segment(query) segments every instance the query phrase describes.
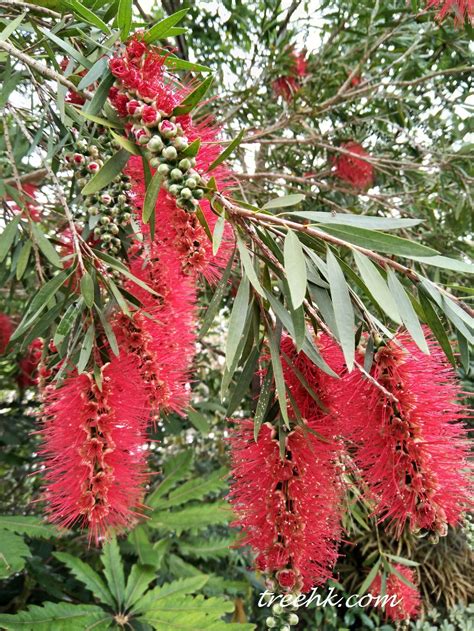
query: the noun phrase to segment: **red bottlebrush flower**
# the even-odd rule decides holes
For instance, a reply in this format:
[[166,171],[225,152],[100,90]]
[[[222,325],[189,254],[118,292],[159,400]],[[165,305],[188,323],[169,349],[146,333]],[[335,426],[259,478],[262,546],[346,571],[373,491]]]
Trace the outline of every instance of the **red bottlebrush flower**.
[[336,176],[342,180],[351,184],[354,188],[363,189],[369,188],[374,183],[374,169],[371,163],[366,160],[371,157],[358,142],[351,141],[341,145],[342,149],[356,155],[351,155],[344,153],[340,153],[334,160],[334,171]]
[[[395,621],[399,621],[411,619],[417,617],[420,611],[421,605],[421,599],[419,591],[416,588],[408,586],[394,572],[387,577],[385,597],[386,595],[386,605],[378,607],[383,610],[386,618]],[[414,584],[415,576],[414,570],[398,564],[393,566],[402,576],[410,582]],[[375,597],[383,597],[381,588],[382,584],[381,576],[377,575],[369,588],[371,595]]]
[[472,25],[474,22],[474,0],[428,0],[427,5],[427,9],[435,8],[440,10],[435,18],[439,21],[443,20],[450,14],[454,14],[454,21],[457,26],[462,26],[465,20],[468,20]]
[[75,525],[89,528],[90,538],[97,542],[111,531],[129,526],[136,518],[143,492],[142,485],[144,478],[145,454],[144,450],[146,417],[145,410],[146,395],[135,359],[128,356],[120,356],[102,369],[103,383],[100,391],[91,374],[70,375],[58,389],[48,385],[45,392],[44,419],[41,431],[44,443],[42,449],[46,469],[44,498],[47,503],[47,512],[51,521],[67,528]]
[[12,322],[9,316],[4,313],[0,313],[0,355],[3,355],[5,352],[11,337],[13,331],[13,327]]
[[276,579],[282,589],[307,591],[315,585],[324,583],[331,576],[331,569],[337,558],[336,544],[340,533],[338,507],[340,497],[333,464],[327,456],[327,446],[314,435],[299,426],[286,435],[283,460],[280,454],[279,440],[270,424],[263,424],[256,443],[253,434],[254,426],[250,420],[239,421],[231,435],[233,484],[230,496],[230,501],[238,517],[234,525],[242,527],[245,533],[242,545],[250,545],[257,554],[256,564],[258,568]]
[[[21,185],[24,194],[23,197],[24,204],[32,220],[36,222],[41,221],[41,205],[36,201],[37,185],[27,182]],[[22,212],[22,210],[15,201],[10,198],[7,198],[9,207],[13,212],[18,213]]]
[[147,49],[146,45],[142,42],[134,38],[127,44],[126,51],[127,57],[131,60],[140,60]]
[[42,354],[43,342],[39,337],[31,343],[28,349],[26,356],[20,359],[19,364],[19,373],[17,377],[17,383],[20,389],[24,389],[24,388],[37,385],[38,373],[37,375],[38,366],[40,362]]
[[423,354],[407,334],[402,334],[379,349],[375,355],[371,374],[386,391],[382,390],[355,371],[344,375],[334,393],[333,404],[340,416],[345,435],[357,445],[355,458],[375,504],[375,513],[393,525],[398,537],[406,524],[413,532],[423,529],[440,534],[446,534],[447,524],[456,525],[469,502],[469,483],[466,471],[469,452],[464,429],[458,421],[462,416],[462,406],[456,402],[461,393],[454,371],[447,362],[440,347],[426,333],[431,355]]
[[129,67],[126,61],[122,58],[113,58],[109,60],[109,68],[112,74],[119,79],[126,81],[129,75],[130,71]]
[[153,106],[145,105],[141,112],[141,117],[144,124],[148,126],[152,126],[157,122],[158,114],[157,110]]
[[272,86],[274,93],[278,96],[282,96],[287,102],[291,101],[294,95],[299,89],[301,86],[301,80],[308,74],[307,67],[307,62],[305,58],[305,54],[301,52],[299,53],[290,48],[288,51],[288,57],[287,61],[288,67],[288,74],[278,78],[272,82]]

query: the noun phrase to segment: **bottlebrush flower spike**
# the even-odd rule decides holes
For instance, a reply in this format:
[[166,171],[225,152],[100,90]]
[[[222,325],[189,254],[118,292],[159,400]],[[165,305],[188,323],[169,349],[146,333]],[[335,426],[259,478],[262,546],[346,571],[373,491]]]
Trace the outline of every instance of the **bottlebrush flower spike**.
[[325,451],[326,445],[306,430],[300,427],[294,429],[286,436],[283,460],[280,454],[278,437],[270,424],[263,424],[256,443],[253,434],[254,428],[252,420],[238,421],[230,436],[233,483],[229,499],[238,517],[233,525],[242,527],[245,535],[241,545],[250,545],[257,554],[256,564],[259,569],[275,579],[282,589],[290,591],[296,590],[306,592],[313,586],[324,582],[331,576],[331,569],[337,558],[336,548],[340,530],[339,523],[339,489],[335,482],[334,465],[328,463]]
[[461,27],[467,19],[471,24],[474,24],[474,0],[428,0],[427,4],[427,8],[430,9],[434,8],[440,10],[436,16],[437,21],[443,21],[449,14],[454,14],[454,24]]
[[19,373],[17,377],[17,383],[20,389],[23,389],[27,387],[36,385],[38,378],[37,370],[42,356],[43,341],[39,338],[38,338],[32,342],[28,348],[27,353],[19,362]]
[[466,470],[469,451],[463,427],[459,420],[463,415],[463,408],[458,402],[461,393],[454,370],[447,362],[442,351],[425,330],[431,354],[423,354],[408,335],[404,333],[380,348],[375,355],[371,374],[387,392],[382,390],[355,371],[343,376],[334,394],[333,403],[342,420],[345,436],[357,445],[356,461],[368,486],[376,507],[375,512],[382,519],[387,519],[399,537],[406,524],[413,531],[426,530],[445,535],[448,524],[455,525],[469,504],[469,482]]
[[4,354],[8,345],[13,330],[13,326],[10,317],[4,313],[0,313],[0,355]]
[[304,52],[296,52],[293,48],[289,48],[287,61],[288,65],[288,74],[284,76],[280,77],[273,81],[272,86],[273,90],[276,95],[281,97],[289,103],[292,99],[301,86],[302,80],[304,77],[308,75],[307,64]]
[[[420,612],[421,602],[420,592],[415,587],[411,587],[402,581],[394,572],[387,577],[385,595],[388,599],[383,609],[386,618],[395,621],[401,621],[416,618]],[[410,582],[414,583],[416,578],[415,572],[411,569],[399,564],[393,566],[402,576]],[[369,588],[369,593],[376,597],[382,597],[382,583],[381,576],[377,575]]]
[[70,375],[60,387],[47,386],[45,394],[42,455],[45,459],[45,475],[46,487],[44,495],[50,520],[64,527],[88,527],[90,538],[97,542],[111,531],[129,526],[137,517],[143,492],[145,457],[144,442],[146,394],[135,359],[123,355],[102,368],[102,391],[98,387],[90,373]]
[[345,153],[340,153],[334,160],[334,171],[336,176],[340,179],[352,185],[354,188],[363,189],[369,188],[374,183],[374,169],[371,163],[366,160],[371,157],[358,142],[350,141],[341,145],[341,148],[355,155],[349,155]]

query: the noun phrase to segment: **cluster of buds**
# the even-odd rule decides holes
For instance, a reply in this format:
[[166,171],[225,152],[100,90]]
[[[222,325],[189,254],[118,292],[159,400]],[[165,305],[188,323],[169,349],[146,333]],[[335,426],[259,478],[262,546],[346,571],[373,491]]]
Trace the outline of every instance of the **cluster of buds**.
[[139,116],[141,121],[133,125],[132,133],[138,143],[147,147],[145,154],[149,160],[151,167],[158,170],[163,179],[162,187],[176,199],[177,206],[188,212],[195,212],[199,204],[199,200],[204,197],[205,182],[201,176],[194,168],[197,160],[192,156],[188,157],[190,144],[179,122],[176,122],[176,117],[164,118],[160,111],[149,105],[140,106],[137,100],[128,101],[127,108],[129,113],[133,112],[133,116]]
[[[94,239],[100,242],[100,247],[105,250],[109,250],[111,254],[117,254],[121,246],[120,236],[127,230],[132,214],[132,208],[129,203],[128,192],[131,188],[130,177],[121,173],[104,189],[95,194],[85,196],[77,211],[87,223],[88,230],[93,233]],[[113,140],[100,146],[94,144],[88,145],[86,141],[82,139],[76,142],[75,151],[66,155],[65,159],[74,170],[76,175],[76,182],[80,189],[86,185],[91,176],[98,172],[104,163],[103,159],[108,159],[116,148],[116,142]]]
[[[282,601],[274,604],[271,609],[271,615],[267,617],[265,622],[267,628],[277,631],[291,631],[291,628],[299,623],[299,616],[295,613],[298,609],[298,595],[288,594],[283,597]],[[268,593],[263,597],[272,598],[272,594]]]

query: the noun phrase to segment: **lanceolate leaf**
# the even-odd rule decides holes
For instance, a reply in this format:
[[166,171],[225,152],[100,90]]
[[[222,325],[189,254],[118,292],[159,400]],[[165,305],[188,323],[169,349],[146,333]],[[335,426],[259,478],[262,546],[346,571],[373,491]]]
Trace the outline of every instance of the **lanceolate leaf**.
[[350,213],[345,214],[341,213],[322,212],[316,211],[293,211],[290,215],[303,218],[315,223],[331,224],[364,228],[371,230],[386,231],[412,227],[422,223],[422,219],[404,219],[381,217],[375,217],[364,215],[357,215]]
[[143,210],[142,219],[144,223],[148,223],[151,217],[155,210],[156,204],[162,181],[162,177],[158,171],[156,171],[147,187],[143,206]]
[[299,194],[294,194],[283,196],[278,197],[273,199],[269,201],[263,205],[262,209],[266,210],[270,210],[275,208],[279,208],[293,206],[298,204],[305,199],[305,195],[297,193]]
[[249,301],[249,282],[246,276],[241,281],[234,303],[229,321],[228,334],[226,348],[226,364],[228,368],[232,365],[244,328]]
[[284,244],[284,264],[293,308],[296,309],[303,303],[305,296],[307,279],[305,258],[301,244],[294,231],[288,230]]
[[211,164],[208,169],[208,173],[214,169],[227,159],[239,145],[244,135],[245,131],[246,130],[242,130],[237,136],[223,151]]
[[8,253],[14,241],[21,217],[22,216],[18,215],[8,223],[6,227],[3,231],[0,236],[0,261],[1,263]]
[[237,244],[239,251],[240,256],[243,267],[252,285],[257,292],[263,297],[264,295],[264,291],[257,276],[252,260],[248,251],[245,245],[241,239],[237,236]]
[[354,250],[353,254],[358,268],[362,278],[370,292],[379,305],[391,319],[401,325],[401,320],[396,303],[390,292],[386,283],[382,275],[368,257]]
[[117,17],[117,24],[119,28],[122,41],[126,40],[129,34],[131,28],[132,22],[132,0],[119,0],[118,10]]
[[209,76],[200,83],[173,111],[173,115],[177,116],[189,113],[193,109],[202,101],[205,95],[209,89],[213,81],[213,77]]
[[404,288],[392,270],[388,270],[388,285],[397,303],[400,315],[403,323],[417,345],[424,353],[429,354],[429,349],[424,336],[422,328],[411,302]]
[[120,149],[117,153],[113,155],[93,177],[88,182],[81,191],[82,195],[89,195],[97,192],[114,180],[114,178],[122,172],[130,157],[130,153],[124,149]]
[[355,352],[355,328],[354,313],[347,284],[342,271],[337,260],[328,248],[327,263],[328,278],[335,319],[339,338],[348,369],[352,370],[354,364]]
[[269,345],[273,370],[279,405],[282,417],[286,425],[290,426],[287,408],[286,388],[280,356],[280,349],[279,344],[280,340],[281,324],[274,331],[269,328],[266,329]]
[[426,321],[452,365],[456,367],[456,362],[451,345],[443,325],[427,294],[422,287],[419,290],[418,294],[421,306],[425,315]]
[[73,11],[77,16],[83,19],[88,23],[96,27],[100,30],[107,34],[110,34],[110,29],[96,14],[91,11],[77,0],[65,0],[65,2]]
[[144,34],[143,40],[147,43],[151,43],[159,39],[167,37],[170,29],[173,27],[183,19],[189,10],[190,9],[182,9],[157,23],[147,31]]
[[262,384],[254,418],[254,440],[257,441],[260,429],[271,397],[273,380],[273,370],[271,364],[267,368]]

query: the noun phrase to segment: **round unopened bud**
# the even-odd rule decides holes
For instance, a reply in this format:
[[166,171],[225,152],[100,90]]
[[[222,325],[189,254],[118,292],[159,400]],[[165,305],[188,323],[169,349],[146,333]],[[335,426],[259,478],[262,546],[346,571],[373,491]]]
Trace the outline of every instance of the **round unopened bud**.
[[172,146],[169,146],[162,150],[162,155],[165,159],[170,160],[176,160],[178,154],[176,148]]
[[113,217],[116,217],[119,213],[118,207],[114,206],[113,207],[109,209],[109,215]]
[[163,148],[163,142],[162,140],[159,136],[155,135],[153,136],[152,136],[148,143],[147,147],[150,151],[155,152],[160,152]]
[[175,168],[171,170],[170,175],[171,179],[174,180],[181,180],[183,177],[183,172],[179,169]]
[[280,627],[280,631],[291,631],[290,626],[286,624]]
[[187,158],[183,158],[179,163],[179,168],[183,170],[184,171],[188,171],[191,167],[191,163],[189,159]]
[[129,213],[124,213],[122,216],[122,222],[128,222],[131,218],[131,214]]
[[298,624],[299,620],[299,616],[294,613],[291,613],[288,618],[288,623],[293,626]]
[[99,211],[97,207],[95,206],[90,206],[88,209],[88,213],[92,216],[93,216],[97,215]]
[[102,232],[101,228],[97,227],[96,226],[93,233],[96,238],[100,237],[100,236]]
[[112,239],[113,243],[117,246],[120,246],[121,244],[121,243],[120,239],[119,239],[115,237]]
[[122,194],[119,194],[117,197],[117,202],[120,204],[125,204],[127,200],[127,199],[126,195]]
[[200,188],[197,188],[193,190],[193,197],[196,199],[202,199],[204,196],[204,190]]
[[103,204],[106,205],[110,205],[112,201],[112,197],[108,194],[104,193],[106,194],[102,194],[100,199]]
[[161,134],[166,138],[174,138],[177,134],[177,130],[176,125],[172,122],[168,120],[163,120],[159,125],[159,129]]
[[271,629],[276,627],[277,625],[277,621],[272,617],[267,617],[265,622],[267,627]]
[[179,151],[184,151],[188,146],[188,141],[185,137],[181,136],[176,136],[178,137],[174,138],[172,142],[174,147]]
[[276,615],[281,615],[283,612],[283,608],[279,603],[275,603],[272,608],[272,612]]
[[102,235],[102,242],[106,244],[111,242],[112,238],[112,237],[110,234],[106,233]]
[[149,138],[147,135],[143,134],[139,136],[137,140],[140,145],[145,145],[149,142]]
[[162,176],[166,176],[168,175],[170,171],[170,167],[166,164],[162,163],[164,164],[160,164],[157,170]]
[[99,155],[99,150],[97,146],[93,145],[92,144],[89,148],[89,154],[94,157],[100,156]]
[[183,187],[180,194],[183,199],[191,199],[192,197],[192,192],[190,188],[185,187]]
[[83,188],[87,183],[87,179],[85,178],[79,178],[77,181],[78,186],[81,188]]
[[197,184],[197,180],[194,178],[191,177],[186,179],[185,183],[187,187],[192,189],[196,188]]
[[117,235],[119,232],[119,227],[115,224],[111,224],[109,229],[110,231],[113,235]]
[[111,221],[109,217],[105,215],[102,215],[100,219],[100,223],[103,225],[108,225]]
[[87,167],[86,167],[89,172],[97,172],[100,167],[98,162],[93,161],[88,164]]
[[157,168],[159,167],[161,163],[161,159],[157,157],[155,157],[150,160],[150,164],[152,168]]
[[181,198],[177,198],[176,201],[176,206],[179,208],[186,210],[186,200],[185,200]]
[[169,186],[169,193],[175,197],[179,195],[180,190],[180,186],[176,184],[173,184]]

